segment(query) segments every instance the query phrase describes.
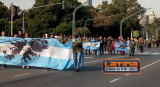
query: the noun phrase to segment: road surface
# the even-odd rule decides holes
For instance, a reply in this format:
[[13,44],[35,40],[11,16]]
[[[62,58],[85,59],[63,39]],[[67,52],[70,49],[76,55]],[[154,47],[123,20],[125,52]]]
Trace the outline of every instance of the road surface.
[[[145,48],[145,52],[142,54],[138,53],[133,57],[128,56],[130,55],[121,56],[117,54],[118,55],[113,56],[105,54],[100,56],[96,55],[85,55],[85,68],[81,69],[80,72],[74,72],[76,71],[72,69],[70,70],[60,71],[56,70],[44,71],[44,69],[42,68],[37,68],[33,67],[30,69],[22,69],[18,67],[14,66],[8,66],[8,68],[1,70],[0,71],[0,87],[160,87],[160,48],[150,48],[152,49]],[[128,74],[120,75],[111,75],[103,74],[102,71],[102,59],[109,59],[107,58],[116,59],[133,59],[131,58],[140,59],[141,61],[141,68],[142,70],[140,75],[132,75]]]

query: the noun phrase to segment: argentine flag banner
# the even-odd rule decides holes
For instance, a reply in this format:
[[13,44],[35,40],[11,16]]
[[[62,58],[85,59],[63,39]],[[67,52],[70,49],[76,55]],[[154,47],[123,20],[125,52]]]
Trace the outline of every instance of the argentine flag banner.
[[71,68],[73,65],[73,58],[72,43],[70,42],[65,44],[61,44],[57,39],[47,39],[29,38],[23,38],[5,37],[0,37],[0,64],[13,65],[20,66],[25,65],[23,66],[28,66],[41,67],[55,69],[62,70]]
[[115,42],[115,50],[117,51],[121,51],[121,50],[129,53],[130,51],[130,46],[131,45],[118,42]]
[[84,42],[83,45],[84,50],[85,49],[96,50],[100,48],[100,42]]
[[100,42],[83,42],[83,49],[88,50],[93,50],[91,51],[96,50],[97,50],[97,55],[100,55]]

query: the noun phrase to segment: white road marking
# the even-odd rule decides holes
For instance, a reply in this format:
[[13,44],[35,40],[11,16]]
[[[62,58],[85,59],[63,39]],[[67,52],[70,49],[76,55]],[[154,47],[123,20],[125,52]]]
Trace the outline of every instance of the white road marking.
[[160,62],[160,60],[157,61],[152,63],[141,68],[141,70],[142,70],[155,64]]
[[31,73],[24,73],[26,74],[21,74],[13,76],[14,77],[19,77],[29,75]]
[[125,76],[129,76],[131,74],[125,74]]
[[91,59],[95,57],[93,57],[83,57],[86,59]]
[[112,83],[113,83],[121,79],[121,77],[114,79],[109,82]]
[[155,54],[155,55],[159,53],[153,53],[151,54]]
[[[151,66],[160,62],[160,60],[157,61],[152,63],[141,68],[142,71],[144,69]],[[123,77],[120,77],[116,79],[110,81],[110,83],[113,83],[117,81]],[[125,76],[129,76],[131,74],[125,74]]]
[[97,61],[93,61],[84,63],[85,64],[96,63],[94,62],[103,61],[101,60],[95,60]]
[[[98,62],[103,60],[96,60],[95,61],[87,62],[83,64],[88,64]],[[116,57],[106,58],[109,59],[117,59],[121,57],[122,57],[121,55],[120,57]],[[127,57],[125,56],[123,56],[123,57]]]

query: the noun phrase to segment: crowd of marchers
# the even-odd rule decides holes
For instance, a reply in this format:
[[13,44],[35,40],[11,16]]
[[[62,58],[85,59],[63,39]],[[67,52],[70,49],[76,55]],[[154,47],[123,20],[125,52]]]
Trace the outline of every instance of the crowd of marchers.
[[[82,57],[83,53],[87,54],[86,55],[93,53],[97,54],[97,50],[93,50],[91,51],[90,49],[84,50],[83,47],[83,42],[100,42],[100,55],[104,55],[106,53],[113,55],[115,55],[117,53],[121,55],[121,56],[126,55],[126,52],[122,50],[118,51],[115,50],[115,42],[118,42],[122,44],[128,44],[130,48],[130,52],[129,54],[130,56],[134,56],[134,53],[138,52],[139,50],[142,54],[144,51],[144,47],[149,47],[147,48],[156,47],[158,48],[160,43],[160,39],[159,38],[155,40],[154,38],[145,39],[141,37],[137,38],[129,38],[125,39],[121,36],[116,39],[110,36],[108,37],[101,37],[103,36],[96,37],[92,37],[80,36],[75,34],[67,36],[63,35],[65,34],[60,34],[60,36],[54,36],[54,32],[53,34],[52,32],[48,38],[48,33],[47,35],[45,34],[41,37],[44,39],[58,39],[60,43],[65,44],[69,42],[72,42],[73,50],[73,52],[74,64],[77,72],[79,72],[79,69],[83,64],[81,60],[85,57]],[[14,34],[14,37],[17,38],[29,38],[29,34],[27,33],[22,34],[22,30],[18,30],[18,34]],[[6,37],[6,35],[5,31],[2,31],[1,33],[1,37]],[[29,69],[29,66],[23,66],[20,68],[25,68]],[[2,65],[2,68],[6,68],[7,67],[6,65]],[[45,70],[47,71],[50,69],[48,68]]]

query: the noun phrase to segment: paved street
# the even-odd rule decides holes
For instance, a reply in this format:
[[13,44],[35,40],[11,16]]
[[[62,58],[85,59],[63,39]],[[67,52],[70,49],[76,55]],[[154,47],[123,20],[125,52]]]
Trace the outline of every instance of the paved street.
[[[145,52],[142,54],[137,53],[134,57],[130,57],[128,54],[124,56],[117,55],[113,56],[109,55],[104,55],[100,56],[94,55],[86,55],[85,58],[85,68],[80,71],[78,73],[73,70],[74,69],[62,71],[54,70],[46,71],[45,72],[43,68],[36,68],[32,67],[31,69],[23,69],[16,67],[10,66],[6,69],[2,70],[0,70],[0,87],[159,87],[160,83],[160,67],[159,69],[160,63],[160,48],[150,48],[152,49],[145,48]],[[102,59],[107,59],[109,58],[118,59],[122,59],[126,58],[128,59],[137,58],[141,60],[141,64],[142,74],[140,75],[132,75],[128,74],[124,75],[106,75],[102,73]]]

